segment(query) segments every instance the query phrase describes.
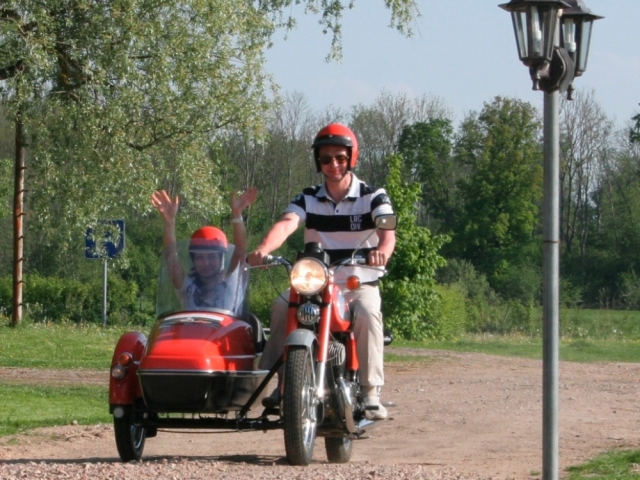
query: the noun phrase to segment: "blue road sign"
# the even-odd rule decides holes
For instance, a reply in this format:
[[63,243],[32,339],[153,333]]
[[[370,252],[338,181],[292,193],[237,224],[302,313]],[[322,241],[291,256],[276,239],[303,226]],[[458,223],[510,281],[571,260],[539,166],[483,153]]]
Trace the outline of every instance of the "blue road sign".
[[105,227],[98,229],[99,231],[104,229],[104,238],[95,238],[93,228],[87,228],[85,238],[85,258],[90,259],[103,259],[108,258],[113,259],[125,248],[125,224],[124,220],[101,220],[97,223]]

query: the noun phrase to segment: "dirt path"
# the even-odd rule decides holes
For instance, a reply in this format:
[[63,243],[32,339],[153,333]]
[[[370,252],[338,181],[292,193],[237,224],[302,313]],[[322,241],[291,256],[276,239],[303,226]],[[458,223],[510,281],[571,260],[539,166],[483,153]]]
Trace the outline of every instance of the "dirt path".
[[[542,461],[541,418],[541,395],[542,365],[540,361],[475,354],[461,354],[437,351],[418,351],[427,359],[409,363],[389,363],[386,368],[387,384],[383,392],[383,400],[397,403],[390,409],[390,418],[371,432],[371,438],[356,442],[351,464],[396,468],[400,465],[459,472],[471,478],[516,479],[541,478]],[[640,364],[584,364],[562,362],[560,376],[560,468],[582,462],[601,452],[618,447],[640,448]],[[213,461],[246,466],[286,465],[281,432],[223,433],[205,433],[159,432],[158,436],[147,441],[144,459],[165,461],[180,456],[191,462]],[[40,430],[14,439],[0,439],[0,461],[16,465],[32,462],[70,462],[117,463],[117,455],[111,426],[67,426]],[[106,383],[105,372],[73,372],[73,378],[59,372],[0,368],[0,381],[51,383]],[[314,458],[319,466],[327,462],[319,440]]]

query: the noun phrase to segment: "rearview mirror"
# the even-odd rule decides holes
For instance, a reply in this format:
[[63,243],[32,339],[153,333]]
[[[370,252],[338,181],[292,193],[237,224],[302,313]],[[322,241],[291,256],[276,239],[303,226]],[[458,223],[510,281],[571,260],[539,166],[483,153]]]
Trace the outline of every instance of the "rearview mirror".
[[394,230],[397,225],[397,216],[393,214],[384,214],[386,215],[381,215],[375,218],[374,220],[376,228],[384,230]]

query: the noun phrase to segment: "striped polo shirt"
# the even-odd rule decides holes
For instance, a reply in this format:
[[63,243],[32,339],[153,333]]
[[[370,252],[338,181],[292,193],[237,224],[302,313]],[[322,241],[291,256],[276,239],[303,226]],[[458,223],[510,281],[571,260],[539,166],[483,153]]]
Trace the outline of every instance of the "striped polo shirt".
[[[366,258],[369,252],[376,248],[379,240],[375,230],[374,219],[380,215],[393,213],[391,202],[384,189],[372,187],[360,180],[352,172],[352,181],[348,192],[344,199],[336,204],[328,194],[324,183],[305,189],[291,201],[283,213],[294,213],[305,223],[304,242],[319,242],[328,253],[332,262],[351,256],[355,248],[364,241],[358,253]],[[341,269],[336,275],[335,281],[342,284],[349,275],[357,274],[363,282],[375,280],[381,276],[382,272],[366,268],[350,267]]]

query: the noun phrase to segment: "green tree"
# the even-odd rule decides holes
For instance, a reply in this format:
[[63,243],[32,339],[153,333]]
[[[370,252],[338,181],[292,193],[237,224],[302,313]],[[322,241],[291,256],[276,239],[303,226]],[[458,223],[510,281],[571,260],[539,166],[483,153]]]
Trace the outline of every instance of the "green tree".
[[492,103],[486,103],[480,113],[473,113],[464,120],[456,147],[457,160],[468,169],[467,177],[460,180],[458,186],[462,196],[463,206],[454,229],[452,255],[471,261],[477,269],[486,275],[495,288],[510,267],[526,263],[527,252],[531,249],[535,231],[539,223],[539,203],[541,199],[542,169],[542,156],[538,139],[540,135],[540,122],[535,108],[528,103],[519,100],[496,97]]
[[[16,128],[15,262],[17,271],[22,272],[23,204],[27,143],[29,147],[29,204],[33,219],[40,220],[38,242],[52,242],[61,250],[94,218],[120,217],[125,210],[147,210],[149,193],[160,186],[181,194],[190,208],[214,211],[220,207],[217,172],[208,157],[206,146],[220,130],[233,126],[249,130],[257,128],[267,105],[268,76],[264,73],[264,53],[276,28],[294,25],[283,13],[298,0],[263,0],[259,2],[239,2],[231,0],[117,0],[106,2],[99,0],[3,0],[0,4],[0,90],[8,118]],[[321,24],[334,35],[332,55],[339,56],[343,1],[303,0],[308,12],[321,14]],[[384,3],[392,11],[392,25],[407,34],[409,21],[417,12],[414,0],[392,0]],[[21,321],[21,273],[15,277],[16,290],[13,323]]]
[[388,159],[389,173],[386,184],[387,191],[393,202],[398,221],[396,249],[388,267],[388,275],[384,279],[382,288],[384,303],[385,322],[388,327],[401,337],[411,339],[420,339],[443,336],[443,325],[438,322],[437,313],[439,296],[435,288],[434,276],[437,268],[445,264],[444,258],[438,253],[440,249],[449,239],[442,235],[432,236],[429,230],[416,224],[415,210],[420,201],[420,187],[418,183],[409,184],[402,179],[402,158],[397,155],[390,155]]
[[423,202],[430,220],[432,216],[435,221],[428,224],[440,224],[440,231],[448,232],[452,229],[455,211],[455,206],[458,195],[456,188],[456,181],[458,174],[452,154],[453,146],[453,128],[450,120],[443,118],[435,118],[425,122],[417,122],[404,128],[399,141],[398,150],[404,161],[404,168],[408,179],[419,182],[422,186]]
[[629,140],[633,143],[640,143],[640,114],[638,114],[631,118],[635,122],[634,124],[631,128],[629,132]]

